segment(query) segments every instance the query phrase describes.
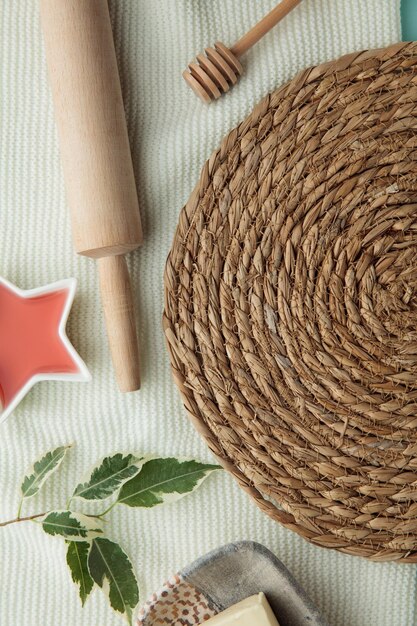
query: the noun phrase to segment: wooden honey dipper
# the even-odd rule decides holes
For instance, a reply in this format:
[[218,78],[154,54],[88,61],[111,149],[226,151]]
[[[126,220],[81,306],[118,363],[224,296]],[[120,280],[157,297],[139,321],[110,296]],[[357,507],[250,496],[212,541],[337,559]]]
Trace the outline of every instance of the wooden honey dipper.
[[302,0],[283,0],[250,30],[229,48],[220,42],[216,42],[213,48],[205,48],[205,54],[199,54],[196,58],[198,63],[193,62],[189,64],[188,69],[183,72],[184,79],[193,90],[204,102],[209,103],[218,98],[235,84],[243,71],[239,58],[244,54],[293,9]]
[[74,246],[79,254],[98,259],[100,284],[103,307],[116,378],[122,391],[134,391],[140,387],[139,356],[131,285],[124,254],[137,248],[142,243],[142,232],[137,195],[107,0],[40,0],[42,25],[49,76],[59,137],[67,197],[71,210]]

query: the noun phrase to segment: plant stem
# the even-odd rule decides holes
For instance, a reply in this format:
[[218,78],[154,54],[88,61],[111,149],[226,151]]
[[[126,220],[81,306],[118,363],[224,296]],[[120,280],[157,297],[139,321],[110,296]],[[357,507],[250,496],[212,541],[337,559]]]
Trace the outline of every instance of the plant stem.
[[117,503],[117,500],[116,500],[106,509],[101,513],[96,516],[96,517],[101,518],[112,510]]
[[[15,518],[4,522],[0,522],[0,527],[2,527],[15,523],[26,521],[36,520],[37,518],[42,517],[48,514],[49,511],[45,511],[47,512],[40,513],[25,517],[20,517],[19,515]],[[102,515],[89,515],[87,514],[86,516],[91,518],[100,519]]]
[[0,527],[3,527],[11,524],[20,522],[33,520],[40,517],[44,516],[48,513],[46,512],[42,512],[44,513],[40,513],[25,517],[19,517],[19,516],[14,519],[9,520],[4,522],[0,522]]
[[17,517],[19,520],[21,516],[21,512],[23,503],[23,498],[21,498],[19,504],[17,515]]
[[[90,518],[97,519],[101,520],[102,515],[102,514],[95,515],[89,514],[85,514],[86,516]],[[104,522],[106,522],[106,520],[102,520]]]

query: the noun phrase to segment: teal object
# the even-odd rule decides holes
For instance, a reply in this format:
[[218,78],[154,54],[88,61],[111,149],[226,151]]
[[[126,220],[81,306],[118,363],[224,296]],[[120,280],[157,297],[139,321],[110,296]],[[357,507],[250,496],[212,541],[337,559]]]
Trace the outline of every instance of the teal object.
[[401,5],[401,13],[402,35],[402,40],[407,41],[417,40],[417,0],[402,0]]

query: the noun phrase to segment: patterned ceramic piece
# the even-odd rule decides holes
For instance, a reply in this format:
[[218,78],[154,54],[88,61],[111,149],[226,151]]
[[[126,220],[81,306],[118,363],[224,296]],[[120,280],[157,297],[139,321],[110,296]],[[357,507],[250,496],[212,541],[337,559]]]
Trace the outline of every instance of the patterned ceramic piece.
[[259,544],[252,542],[239,542],[222,547],[197,560],[190,566],[167,581],[160,591],[152,595],[139,612],[137,626],[197,626],[219,612],[247,597],[261,591],[265,592],[269,602],[281,626],[326,626],[326,622],[287,569],[271,552]]
[[204,595],[191,584],[186,581],[180,573],[171,577],[158,592],[153,594],[141,609],[138,617],[137,626],[160,626],[168,624],[173,625],[190,626],[194,626],[203,622],[216,614],[216,611],[209,607],[208,602]]

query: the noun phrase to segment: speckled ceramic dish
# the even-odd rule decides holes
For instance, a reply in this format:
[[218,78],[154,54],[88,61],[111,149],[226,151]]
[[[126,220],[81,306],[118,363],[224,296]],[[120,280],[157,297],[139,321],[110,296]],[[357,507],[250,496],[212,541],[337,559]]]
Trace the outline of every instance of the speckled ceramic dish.
[[219,612],[247,597],[259,592],[264,592],[281,626],[327,626],[327,623],[288,570],[273,554],[262,545],[252,542],[239,542],[224,546],[199,559],[167,581],[160,591],[152,595],[141,609],[137,621],[137,626],[160,626],[169,624],[173,626],[197,626]]

